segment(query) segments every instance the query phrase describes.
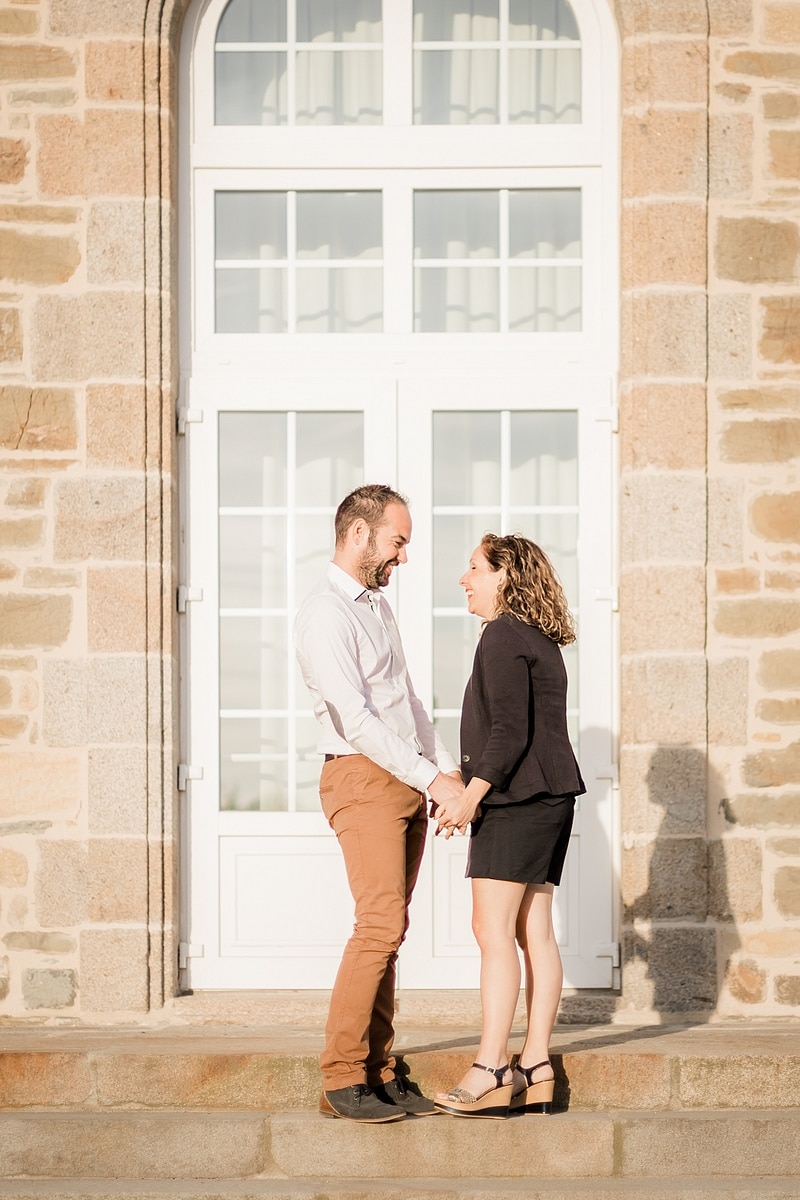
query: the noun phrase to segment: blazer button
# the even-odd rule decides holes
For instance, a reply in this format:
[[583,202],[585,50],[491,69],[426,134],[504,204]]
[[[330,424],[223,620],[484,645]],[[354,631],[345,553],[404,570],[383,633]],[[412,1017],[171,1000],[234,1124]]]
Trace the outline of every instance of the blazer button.
[[466,754],[462,756],[462,762],[466,763],[470,761],[470,755]]

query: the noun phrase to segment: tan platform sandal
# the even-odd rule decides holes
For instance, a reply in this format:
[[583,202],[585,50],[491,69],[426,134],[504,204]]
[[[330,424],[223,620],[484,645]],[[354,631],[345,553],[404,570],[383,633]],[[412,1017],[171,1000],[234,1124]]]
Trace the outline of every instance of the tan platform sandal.
[[499,1119],[508,1117],[513,1087],[513,1083],[503,1084],[503,1077],[510,1068],[509,1063],[497,1069],[488,1067],[476,1062],[471,1065],[492,1075],[495,1079],[495,1085],[477,1097],[459,1087],[452,1088],[446,1095],[440,1093],[434,1100],[437,1110],[454,1116]]
[[522,1088],[513,1092],[510,1107],[511,1112],[515,1114],[535,1114],[550,1115],[552,1111],[552,1104],[555,1082],[554,1078],[545,1079],[534,1083],[531,1078],[535,1072],[543,1067],[551,1064],[549,1058],[529,1068],[522,1067],[518,1062],[513,1071],[522,1075],[524,1082]]

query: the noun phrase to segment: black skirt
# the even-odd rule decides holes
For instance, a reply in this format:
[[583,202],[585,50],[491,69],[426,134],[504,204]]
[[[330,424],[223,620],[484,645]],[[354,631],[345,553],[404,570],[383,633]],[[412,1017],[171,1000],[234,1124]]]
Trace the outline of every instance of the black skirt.
[[466,874],[466,878],[488,878],[530,884],[560,883],[574,817],[575,795],[570,794],[562,796],[539,795],[528,800],[504,805],[485,805],[478,820],[472,823]]

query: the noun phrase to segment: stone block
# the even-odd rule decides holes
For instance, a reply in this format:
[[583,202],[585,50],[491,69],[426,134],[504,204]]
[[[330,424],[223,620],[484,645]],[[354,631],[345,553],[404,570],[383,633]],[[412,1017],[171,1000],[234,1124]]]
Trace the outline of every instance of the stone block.
[[770,158],[770,167],[773,175],[779,179],[800,180],[800,131],[792,130],[771,130],[768,137],[768,143]]
[[745,794],[724,800],[722,808],[726,819],[729,823],[756,828],[766,828],[776,826],[795,826],[800,824],[800,792],[783,792],[785,793]]
[[19,232],[15,229],[0,229],[0,260],[3,266],[4,277],[11,282],[42,287],[66,283],[73,275],[81,260],[79,245],[75,237],[58,237],[44,234]]
[[10,108],[26,108],[37,107],[45,109],[56,110],[75,107],[78,103],[79,99],[78,93],[73,89],[65,87],[31,88],[23,88],[9,89],[8,96],[8,103]]
[[8,137],[0,137],[0,184],[17,184],[23,179],[27,167],[29,147],[25,141]]
[[775,871],[774,882],[774,897],[778,910],[782,916],[791,919],[800,918],[800,867],[790,866],[782,866]]
[[760,638],[783,637],[800,629],[800,602],[795,600],[772,598],[755,598],[751,599],[723,600],[717,606],[714,621],[714,629],[725,636],[737,638]]
[[709,297],[708,318],[708,369],[711,376],[721,380],[749,377],[752,372],[753,315],[751,293],[742,293],[733,295],[713,295]]
[[88,919],[97,924],[142,923],[147,922],[147,845],[144,839],[126,839],[94,838],[88,844]]
[[7,709],[11,707],[13,694],[13,690],[11,680],[4,677],[0,677],[0,708]]
[[52,0],[49,9],[48,31],[57,37],[86,39],[96,37],[108,37],[142,39],[142,14],[140,9],[126,0]]
[[28,725],[28,721],[27,717],[21,716],[5,716],[0,719],[0,742],[7,743],[15,741],[26,729]]
[[145,192],[145,176],[149,180],[146,194],[158,194],[156,165],[157,115],[143,117],[140,109],[132,106],[123,108],[88,108],[82,121],[71,115],[43,115],[38,119],[39,151],[37,157],[38,181],[42,197],[86,196],[142,196]]
[[737,657],[721,660],[710,660],[708,667],[708,703],[709,743],[718,746],[739,746],[747,743],[748,735],[749,689],[749,660],[743,657]]
[[757,389],[744,389],[720,393],[717,399],[721,408],[736,411],[745,411],[749,409],[760,412],[800,414],[800,389],[789,387],[772,387],[765,385]]
[[720,439],[720,452],[725,461],[737,463],[745,462],[760,463],[786,462],[800,455],[800,421],[788,419],[768,421],[739,421],[726,426]]
[[14,308],[0,307],[0,360],[8,364],[19,361],[22,357],[23,349],[22,329],[19,310]]
[[80,572],[67,569],[62,569],[42,567],[32,567],[25,570],[23,578],[24,587],[37,588],[75,588],[80,586],[82,582]]
[[145,435],[146,431],[145,392],[143,387],[132,385],[88,385],[86,402],[87,422],[87,457],[90,464],[126,469],[142,469],[145,458]]
[[760,658],[757,673],[758,682],[768,690],[800,690],[800,650],[786,647],[780,650],[766,651]]
[[[141,201],[102,201],[91,206],[87,232],[87,272],[90,283],[105,285],[140,282],[144,279],[145,231],[143,224],[143,207]],[[146,210],[145,220],[150,224],[158,217],[158,207],[151,203]]]
[[800,975],[777,975],[774,981],[775,997],[777,1003],[790,1006],[796,1011],[800,1006]]
[[655,749],[643,747],[623,747],[620,756],[620,777],[623,812],[623,827],[628,834],[650,833],[665,837],[671,835],[705,834],[706,818],[707,765],[705,753],[686,746],[660,746]]
[[55,1096],[65,1105],[86,1106],[91,1100],[93,1089],[89,1054],[50,1052],[46,1053],[6,1052],[0,1058],[0,1090],[3,1094],[5,1107],[10,1110],[52,1106]]
[[759,920],[762,915],[762,859],[760,843],[752,839],[727,837],[709,842],[708,849],[709,877],[708,912],[718,920],[743,922]]
[[765,571],[765,585],[767,589],[789,591],[794,592],[800,590],[800,572]]
[[796,857],[800,856],[800,837],[771,838],[768,842],[768,848],[772,853],[784,856]]
[[752,88],[748,85],[744,84],[732,84],[728,82],[724,82],[716,85],[714,89],[716,95],[737,104],[743,104],[750,96],[752,92]]
[[761,1004],[767,999],[767,976],[765,970],[754,961],[750,959],[729,961],[725,972],[724,985],[735,1000],[744,1005]]
[[788,542],[800,542],[800,491],[789,493],[768,493],[757,497],[751,506],[750,515],[751,526],[757,534],[769,541]]
[[[4,1138],[0,1150],[0,1170],[5,1178],[105,1180],[250,1179],[263,1175],[265,1165],[265,1126],[263,1114],[233,1116],[229,1113],[132,1112],[107,1114],[73,1112],[4,1114]],[[148,1182],[146,1191],[164,1194],[162,1186]],[[21,1188],[29,1192],[28,1184],[14,1187],[21,1200]],[[85,1188],[91,1195],[96,1189],[92,1183]],[[98,1184],[109,1195],[109,1184]],[[54,1185],[63,1193],[64,1185],[59,1182]],[[100,7],[90,0],[86,8]]]
[[[717,991],[717,956],[714,930],[706,926],[666,927],[654,925],[646,933],[628,930],[623,935],[623,956],[626,963],[634,964],[638,960],[642,970],[642,982],[647,981],[652,998],[648,1003],[657,1013],[703,1013],[714,1008]],[[627,981],[623,990],[628,995]]]
[[142,561],[145,556],[144,536],[145,510],[144,484],[142,480],[123,476],[107,476],[76,480],[60,480],[56,485],[55,555],[57,559],[78,561],[90,558],[112,560]]
[[146,928],[128,928],[97,929],[83,929],[80,935],[80,968],[82,1013],[146,1011],[148,1007],[148,937]]
[[794,0],[777,0],[777,2],[767,3],[764,8],[763,36],[765,41],[791,45],[800,43],[800,11]]
[[[620,418],[622,467],[638,470],[648,466],[672,471],[704,469],[706,460],[705,444],[706,394],[703,384],[648,383],[623,386],[620,397]],[[681,428],[681,438],[675,438],[675,427]]]
[[706,368],[706,299],[702,291],[637,292],[625,302],[623,315],[624,327],[623,351],[625,375],[642,377],[653,376],[665,379],[671,376],[699,380],[703,378]]
[[760,1055],[730,1054],[687,1054],[680,1057],[678,1100],[681,1109],[707,1110],[717,1109],[753,1109],[757,1097],[760,1109],[791,1109],[795,1107],[794,1099],[800,1087],[800,1062],[795,1055],[778,1052]]
[[642,114],[624,116],[622,132],[622,193],[625,198],[654,195],[665,196],[683,195],[704,198],[706,194],[707,144],[706,110],[699,107],[695,109],[654,109]]
[[774,957],[783,958],[797,956],[800,952],[800,929],[786,927],[778,929],[765,929],[750,933],[743,929],[738,934],[743,952],[765,957]]
[[759,572],[754,569],[742,567],[737,569],[716,570],[714,573],[715,585],[714,589],[717,594],[724,595],[742,593],[759,592],[761,581]]
[[6,506],[24,508],[43,508],[47,492],[48,481],[44,478],[33,479],[18,480],[11,483],[6,498]]
[[28,875],[28,861],[26,856],[18,851],[10,849],[0,848],[0,886],[7,887],[22,887],[27,883]]
[[137,292],[90,292],[78,297],[42,294],[35,300],[31,350],[34,371],[40,378],[57,378],[80,382],[90,378],[117,377],[140,377],[144,369],[144,311],[142,298]]
[[[26,549],[39,546],[43,543],[45,528],[45,522],[41,517],[10,520],[0,520],[0,549]],[[14,578],[15,572],[10,577]]]
[[706,510],[705,482],[701,474],[665,473],[655,474],[631,474],[624,477],[621,501],[622,560],[631,565],[652,562],[674,562],[702,564],[705,558]]
[[791,295],[761,298],[762,334],[760,344],[760,350],[763,357],[772,362],[783,363],[800,363],[800,297]]
[[800,231],[796,222],[767,220],[753,217],[732,218],[722,217],[716,222],[715,267],[719,278],[749,283],[790,282],[796,278],[798,256],[800,252]]
[[0,35],[7,38],[28,37],[38,32],[38,13],[34,11],[29,11],[9,9],[0,10]]
[[55,817],[74,820],[80,805],[83,788],[80,758],[75,754],[56,753],[38,750],[0,750],[0,777],[5,783],[0,792],[0,819],[19,817]]
[[56,388],[29,388],[18,386],[0,387],[0,447],[13,450],[75,450],[77,443],[77,426],[74,394],[68,390]]
[[638,743],[659,743],[663,746],[701,743],[705,737],[706,685],[705,661],[701,656],[672,656],[637,658],[622,662],[622,741]]
[[706,232],[706,209],[704,204],[696,201],[667,203],[649,201],[628,203],[623,207],[622,222],[622,289],[639,288],[654,284],[674,284],[705,285],[707,271]]
[[699,838],[679,838],[658,836],[653,842],[625,847],[622,860],[622,893],[625,923],[638,920],[704,922],[707,914],[707,872],[705,839]]
[[124,655],[98,656],[83,660],[50,660],[45,663],[43,675],[44,702],[43,733],[49,745],[123,744],[144,743],[146,738],[146,664],[143,656]]
[[66,969],[25,969],[22,975],[22,995],[24,1008],[28,1010],[58,1010],[73,1007],[77,994],[77,979],[74,971]]
[[71,77],[77,73],[77,57],[59,46],[24,41],[15,44],[8,42],[0,45],[0,81],[7,82],[27,80],[40,81],[46,79]]
[[44,839],[39,842],[39,864],[36,874],[36,889],[35,904],[38,921],[43,928],[63,928],[71,926],[79,926],[86,920],[88,908],[87,899],[88,874],[87,869],[87,848],[83,842],[66,840],[52,841]]
[[741,74],[771,81],[785,80],[800,81],[800,54],[785,52],[759,51],[754,49],[738,50],[727,56],[723,63],[724,70],[733,74]]
[[703,568],[658,566],[624,571],[621,578],[620,607],[625,616],[621,628],[621,648],[624,655],[650,650],[662,651],[679,650],[694,651],[703,649],[705,638],[705,574]]
[[90,568],[87,574],[88,623],[89,651],[96,652],[144,651],[146,646],[147,594],[147,575],[144,567]]
[[89,751],[88,815],[90,833],[133,837],[144,835],[147,829],[147,753],[145,747],[95,747]]
[[13,593],[0,594],[0,641],[5,648],[51,648],[62,644],[68,639],[72,618],[72,598],[64,595]]
[[777,750],[764,750],[748,756],[744,761],[743,768],[744,782],[751,787],[778,787],[788,784],[800,783],[800,742],[796,742],[788,746]]
[[622,36],[626,38],[636,35],[654,34],[706,34],[708,25],[707,8],[696,0],[666,0],[655,7],[646,0],[626,0],[615,5],[615,14]]
[[156,78],[158,69],[158,45],[154,42],[144,44],[145,63],[143,72],[143,46],[140,39],[128,41],[88,41],[85,45],[87,98],[102,102],[135,102],[144,100],[144,77]]
[[710,197],[716,199],[748,198],[751,192],[753,179],[753,118],[744,112],[727,112],[709,115],[709,154],[708,187]]
[[16,579],[19,573],[17,567],[12,563],[7,560],[0,560],[0,580],[5,581]]
[[775,93],[768,93],[763,96],[763,109],[765,120],[794,120],[800,113],[800,96],[789,92],[779,92]]
[[709,0],[707,5],[708,21],[708,32],[714,37],[744,37],[752,33],[753,27],[753,9],[752,0]]
[[702,39],[690,40],[657,38],[653,39],[641,38],[626,47],[626,59],[623,74],[623,107],[627,110],[645,105],[676,103],[687,105],[705,104],[707,96],[707,78],[708,74],[707,43]]
[[71,936],[61,933],[33,931],[10,932],[4,936],[3,941],[7,948],[13,950],[28,950],[50,955],[57,954],[70,954],[75,952],[77,948],[76,940]]
[[800,699],[794,698],[785,700],[767,699],[759,701],[756,710],[756,714],[759,719],[777,725],[800,725]]

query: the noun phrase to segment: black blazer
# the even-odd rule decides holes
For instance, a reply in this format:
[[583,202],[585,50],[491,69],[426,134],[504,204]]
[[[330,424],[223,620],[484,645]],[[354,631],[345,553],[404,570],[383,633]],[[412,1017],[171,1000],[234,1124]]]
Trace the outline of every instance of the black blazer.
[[493,785],[483,804],[504,804],[524,800],[539,794],[561,795],[569,793],[582,794],[586,790],[568,737],[566,714],[567,676],[560,647],[538,629],[503,612],[485,626],[476,650],[472,674],[465,691],[461,723],[461,767],[465,782],[476,776]]

